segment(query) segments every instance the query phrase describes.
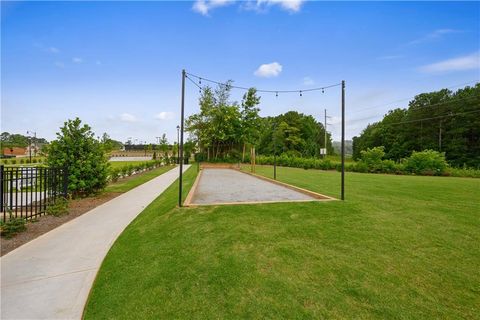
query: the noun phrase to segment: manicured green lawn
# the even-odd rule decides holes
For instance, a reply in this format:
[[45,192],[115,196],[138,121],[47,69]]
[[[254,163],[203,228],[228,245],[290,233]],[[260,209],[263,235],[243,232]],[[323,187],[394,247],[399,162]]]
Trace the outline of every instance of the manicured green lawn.
[[[346,201],[201,207],[176,209],[178,188],[176,183],[146,208],[118,239],[106,257],[93,288],[84,314],[87,319],[119,318],[124,319],[260,319],[326,318],[349,319],[443,319],[478,318],[480,302],[480,179],[378,175],[347,173]],[[278,179],[333,196],[339,195],[339,173],[287,168],[278,168]],[[197,172],[192,167],[185,176],[185,195]],[[271,167],[257,168],[257,173],[271,174]]]
[[160,175],[173,168],[175,166],[163,166],[135,175],[131,176],[123,181],[119,181],[115,183],[112,183],[107,186],[104,191],[107,192],[126,192]]

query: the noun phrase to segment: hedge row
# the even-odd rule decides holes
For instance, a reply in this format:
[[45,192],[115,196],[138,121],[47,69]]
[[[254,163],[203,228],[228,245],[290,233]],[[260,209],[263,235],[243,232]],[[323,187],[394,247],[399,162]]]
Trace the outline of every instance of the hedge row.
[[10,159],[4,159],[0,160],[0,164],[9,165],[24,164],[37,163],[41,163],[45,162],[45,159],[43,158],[32,158],[31,162],[29,158],[12,158]]
[[[371,173],[406,174],[447,176],[480,178],[480,170],[452,168],[448,166],[445,160],[444,155],[432,150],[428,150],[421,152],[415,152],[409,157],[398,163],[391,160],[383,160],[376,154],[367,153],[363,156],[361,161],[350,163],[345,163],[345,170],[350,172]],[[305,158],[282,155],[277,157],[276,162],[278,166],[292,167],[308,169],[333,170],[341,171],[341,163],[314,158]],[[260,155],[255,158],[258,165],[274,165],[274,160],[273,156],[262,156]],[[372,150],[375,153],[379,150]]]
[[116,182],[120,178],[128,177],[129,176],[159,167],[165,165],[173,164],[174,162],[173,158],[165,158],[161,160],[153,160],[138,164],[127,164],[124,166],[114,168],[110,168],[109,181]]

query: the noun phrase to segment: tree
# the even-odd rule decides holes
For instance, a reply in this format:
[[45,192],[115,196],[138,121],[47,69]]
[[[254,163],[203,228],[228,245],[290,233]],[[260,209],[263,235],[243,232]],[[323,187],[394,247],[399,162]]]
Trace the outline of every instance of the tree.
[[166,139],[166,134],[164,133],[161,138],[159,142],[159,147],[161,152],[162,150],[164,157],[164,158],[168,158],[168,151],[169,147],[167,137]]
[[480,118],[476,112],[479,110],[480,92],[480,83],[473,87],[466,87],[453,92],[447,89],[417,95],[409,104],[408,109],[395,109],[388,112],[381,121],[368,125],[359,136],[353,139],[353,158],[358,160],[361,151],[369,148],[381,146],[385,146],[385,158],[398,161],[409,156],[415,151],[421,151],[429,149],[444,153],[449,164],[456,166],[466,165],[472,167],[480,168]]
[[123,146],[123,144],[119,141],[118,141],[111,139],[109,135],[106,132],[102,134],[101,142],[103,145],[104,149],[106,152],[110,152],[114,150],[118,150],[122,148]]
[[259,121],[259,113],[260,109],[256,106],[260,103],[260,98],[256,94],[256,88],[250,88],[247,93],[244,94],[241,105],[241,138],[243,142],[242,155],[242,161],[244,161],[245,155],[245,148],[247,143],[252,145],[256,143],[259,138],[259,131],[258,127]]
[[109,164],[102,143],[96,139],[90,127],[86,124],[82,125],[81,120],[77,118],[74,120],[68,120],[57,134],[57,139],[51,142],[47,150],[47,164],[52,167],[63,168],[67,170],[69,179],[68,190],[74,195],[86,195],[94,193],[104,188],[107,183]]

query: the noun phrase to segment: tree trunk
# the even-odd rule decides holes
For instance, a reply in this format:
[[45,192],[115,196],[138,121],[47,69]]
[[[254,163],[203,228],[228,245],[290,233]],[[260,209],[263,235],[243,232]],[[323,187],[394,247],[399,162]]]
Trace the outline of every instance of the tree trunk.
[[242,164],[244,162],[245,154],[246,143],[244,141],[243,145],[242,160]]

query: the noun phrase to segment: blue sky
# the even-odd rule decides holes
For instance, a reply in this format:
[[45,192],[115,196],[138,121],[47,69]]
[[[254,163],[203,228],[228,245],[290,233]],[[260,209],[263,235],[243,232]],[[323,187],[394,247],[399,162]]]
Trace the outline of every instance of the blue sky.
[[[347,138],[357,135],[370,122],[380,119],[387,110],[396,107],[405,107],[408,102],[390,103],[419,93],[480,80],[480,2],[315,2],[270,0],[237,2],[218,0],[213,1],[179,2],[2,2],[1,41],[1,130],[25,134],[27,130],[37,131],[37,135],[52,140],[64,120],[78,116],[92,126],[97,135],[107,132],[114,138],[123,141],[130,137],[141,141],[154,142],[156,137],[166,132],[172,142],[176,137],[176,126],[179,121],[181,71],[184,67],[189,72],[220,81],[231,79],[238,85],[272,90],[301,89],[325,86],[347,80]],[[340,135],[340,91],[338,87],[324,92],[282,95],[277,98],[274,94],[262,95],[261,115],[275,115],[290,110],[298,110],[323,120],[323,108],[332,116],[330,130],[336,140]],[[187,81],[186,114],[197,112],[198,90]],[[240,100],[243,92],[233,91],[232,100]]]

